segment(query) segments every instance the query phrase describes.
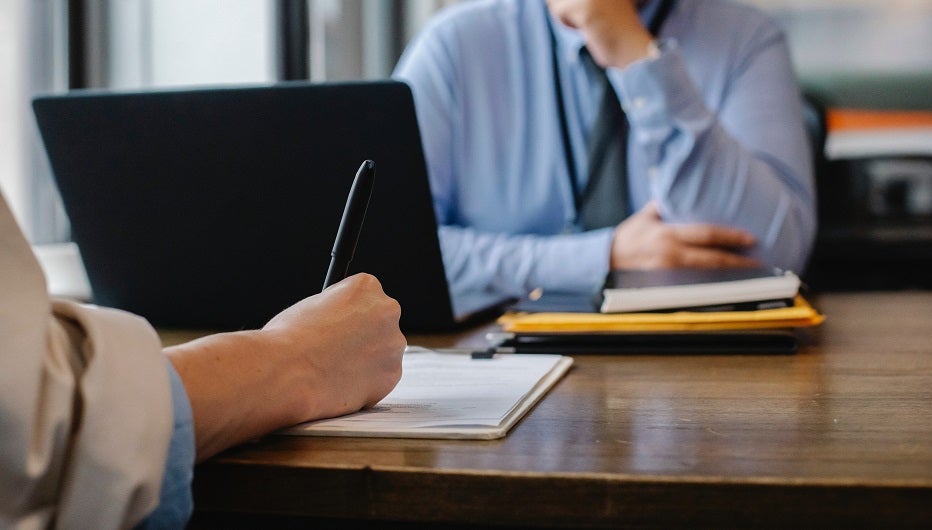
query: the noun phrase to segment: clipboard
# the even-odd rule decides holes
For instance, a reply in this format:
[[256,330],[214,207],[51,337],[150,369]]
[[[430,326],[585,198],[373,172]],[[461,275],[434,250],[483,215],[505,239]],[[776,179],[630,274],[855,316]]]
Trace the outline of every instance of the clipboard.
[[502,333],[490,338],[496,345],[496,352],[521,353],[600,354],[668,354],[686,355],[701,354],[793,354],[798,351],[800,340],[794,328],[780,329],[691,332],[661,332],[577,333]]

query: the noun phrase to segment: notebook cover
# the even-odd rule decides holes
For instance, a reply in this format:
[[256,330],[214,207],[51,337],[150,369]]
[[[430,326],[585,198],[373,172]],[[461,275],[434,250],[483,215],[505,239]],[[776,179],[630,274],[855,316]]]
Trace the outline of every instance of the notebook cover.
[[792,298],[799,292],[800,280],[792,272],[770,267],[751,268],[687,268],[644,270],[613,270],[608,273],[601,293],[605,296],[595,302],[602,313],[667,310],[700,310],[721,311],[754,310],[789,306]]
[[793,354],[799,349],[799,338],[793,329],[774,329],[772,330],[734,331],[639,333],[516,333],[499,343],[499,351],[512,351],[519,353],[604,354]]

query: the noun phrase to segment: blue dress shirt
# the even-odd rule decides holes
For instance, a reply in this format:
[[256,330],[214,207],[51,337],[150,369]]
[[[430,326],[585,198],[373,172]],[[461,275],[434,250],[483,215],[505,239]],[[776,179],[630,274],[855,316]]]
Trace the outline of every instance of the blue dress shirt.
[[[608,269],[613,227],[583,233],[577,225],[570,179],[561,136],[547,20],[550,16],[544,0],[477,0],[452,6],[437,14],[410,43],[392,76],[412,86],[436,211],[445,267],[454,301],[466,291],[489,291],[520,297],[533,289],[588,292],[600,285]],[[817,226],[810,148],[806,140],[800,92],[782,31],[758,9],[725,0],[678,0],[658,36],[664,44],[660,57],[638,61],[623,69],[609,68],[609,76],[630,121],[628,157],[630,212],[656,199],[666,223],[708,222],[744,228],[756,235],[757,245],[747,253],[769,264],[801,272],[808,259]],[[584,42],[580,33],[554,20],[560,76],[577,175],[584,180],[587,173],[586,137],[599,101],[599,93],[578,53]],[[640,14],[645,21],[657,8],[658,0],[650,0]]]
[[188,397],[182,382],[172,364],[166,359],[167,370],[169,371],[173,405],[174,427],[165,465],[165,471],[160,492],[159,504],[151,514],[134,528],[138,530],[183,529],[187,524],[193,511],[193,498],[191,487],[195,457],[195,446],[192,411]]

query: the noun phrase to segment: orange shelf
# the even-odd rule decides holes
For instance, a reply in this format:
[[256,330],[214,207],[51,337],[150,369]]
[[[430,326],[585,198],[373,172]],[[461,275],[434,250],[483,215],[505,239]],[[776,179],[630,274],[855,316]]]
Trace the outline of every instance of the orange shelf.
[[838,108],[827,109],[827,125],[829,131],[844,131],[865,129],[910,128],[921,128],[932,127],[932,111],[892,111]]

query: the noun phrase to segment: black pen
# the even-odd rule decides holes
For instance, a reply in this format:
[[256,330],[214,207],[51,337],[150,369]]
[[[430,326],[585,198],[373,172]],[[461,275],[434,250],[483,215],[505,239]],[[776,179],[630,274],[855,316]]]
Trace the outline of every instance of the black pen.
[[349,265],[354,255],[361,229],[366,213],[373,185],[375,170],[375,163],[371,160],[365,160],[358,170],[349,193],[332,251],[332,258],[323,285],[323,290],[346,277]]

